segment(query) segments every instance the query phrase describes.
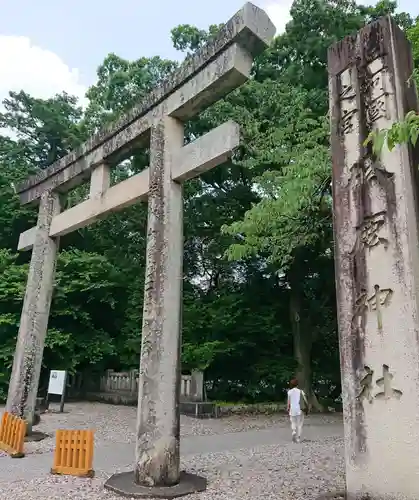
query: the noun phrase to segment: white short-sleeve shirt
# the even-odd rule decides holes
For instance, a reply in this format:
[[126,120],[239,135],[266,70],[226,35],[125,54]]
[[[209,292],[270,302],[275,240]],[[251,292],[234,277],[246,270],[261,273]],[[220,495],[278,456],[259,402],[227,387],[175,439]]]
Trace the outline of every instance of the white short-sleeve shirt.
[[288,400],[290,404],[290,408],[289,412],[290,416],[296,416],[301,415],[300,401],[301,393],[305,394],[304,393],[303,391],[297,388],[293,388],[288,391]]

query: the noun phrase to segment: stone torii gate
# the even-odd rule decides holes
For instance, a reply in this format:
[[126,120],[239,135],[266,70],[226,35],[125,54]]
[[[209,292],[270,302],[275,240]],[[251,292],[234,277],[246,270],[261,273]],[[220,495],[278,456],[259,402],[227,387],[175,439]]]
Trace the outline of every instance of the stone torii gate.
[[[249,79],[254,56],[263,51],[275,34],[275,28],[265,12],[248,2],[220,31],[217,36],[190,58],[139,105],[135,107],[116,123],[94,135],[77,149],[21,184],[17,189],[22,204],[39,204],[37,225],[20,235],[18,250],[32,249],[32,253],[8,395],[7,410],[32,422],[48,322],[59,241],[59,237],[86,226],[112,212],[148,199],[147,248],[137,426],[136,463],[126,485],[124,474],[112,477],[107,487],[133,495],[142,494],[162,494],[160,489],[188,493],[205,485],[179,473],[179,405],[183,239],[183,206],[182,183],[226,161],[239,144],[239,126],[233,122],[227,122],[191,143],[184,146],[184,122]],[[150,146],[150,167],[110,188],[110,168],[129,157],[133,149]],[[60,194],[90,180],[90,198],[65,211],[60,212]]]

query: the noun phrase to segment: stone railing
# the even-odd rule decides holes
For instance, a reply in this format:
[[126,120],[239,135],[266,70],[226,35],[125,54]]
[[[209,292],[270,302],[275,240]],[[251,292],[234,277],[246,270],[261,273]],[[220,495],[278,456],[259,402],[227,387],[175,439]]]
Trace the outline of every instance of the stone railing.
[[[100,383],[100,392],[105,393],[116,393],[122,396],[132,395],[134,398],[138,393],[138,380],[139,374],[138,370],[133,370],[121,372],[116,372],[112,370],[108,370],[101,378]],[[203,401],[203,376],[202,372],[195,371],[190,375],[182,375],[181,380],[181,400],[196,400]]]

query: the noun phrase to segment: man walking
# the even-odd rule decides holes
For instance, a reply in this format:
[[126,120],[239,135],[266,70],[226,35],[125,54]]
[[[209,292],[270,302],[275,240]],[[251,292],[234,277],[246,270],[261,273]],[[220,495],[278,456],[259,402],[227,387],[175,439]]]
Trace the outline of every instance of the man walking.
[[304,421],[304,412],[308,411],[308,404],[306,396],[304,392],[298,388],[298,379],[293,379],[290,383],[291,388],[288,392],[288,398],[287,409],[290,416],[291,427],[292,433],[292,441],[299,443],[301,439],[302,428]]

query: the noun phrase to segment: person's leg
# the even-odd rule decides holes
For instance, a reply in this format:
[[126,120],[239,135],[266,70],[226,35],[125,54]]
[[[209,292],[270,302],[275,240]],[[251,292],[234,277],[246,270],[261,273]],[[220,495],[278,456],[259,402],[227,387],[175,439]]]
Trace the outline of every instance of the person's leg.
[[297,442],[300,442],[301,438],[302,431],[304,420],[304,413],[301,413],[298,417],[298,422],[296,431],[297,435]]
[[292,440],[294,441],[296,440],[297,432],[297,427],[298,421],[297,423],[298,416],[290,416],[291,427],[292,433]]

